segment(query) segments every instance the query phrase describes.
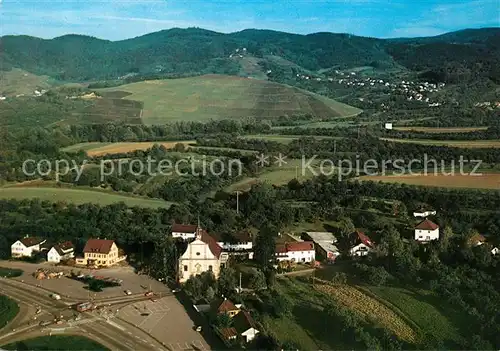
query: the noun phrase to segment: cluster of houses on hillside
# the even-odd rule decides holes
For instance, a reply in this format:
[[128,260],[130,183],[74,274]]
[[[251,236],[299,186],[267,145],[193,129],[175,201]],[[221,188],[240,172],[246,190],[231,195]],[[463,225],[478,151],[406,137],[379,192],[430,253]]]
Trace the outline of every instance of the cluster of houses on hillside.
[[[187,243],[187,248],[179,258],[178,263],[178,278],[181,283],[187,281],[191,276],[211,271],[217,278],[230,256],[241,256],[248,259],[253,259],[254,241],[253,235],[249,232],[240,232],[230,235],[223,236],[216,234],[210,234],[198,224],[173,224],[171,228],[171,235],[174,239],[183,241]],[[297,263],[311,264],[320,260],[326,263],[333,263],[342,254],[354,257],[366,256],[376,248],[375,242],[361,231],[357,230],[339,241],[331,232],[303,232],[301,241],[281,241],[275,248],[275,261],[280,262],[287,261]],[[77,266],[109,267],[125,260],[126,256],[121,252],[113,240],[99,239],[89,239],[83,249],[81,256],[75,258],[75,249],[73,244],[68,241],[49,246],[44,239],[26,236],[11,245],[12,258],[31,257],[37,253],[46,252],[47,261],[53,263],[73,261]],[[413,212],[416,222],[414,229],[414,241],[425,244],[440,238],[440,227],[427,217],[435,216],[437,211],[429,210],[420,210]],[[482,236],[474,239],[473,246],[481,245],[487,242]],[[497,254],[500,250],[493,246],[490,253]]]
[[75,257],[75,248],[72,242],[68,241],[63,242],[53,245],[47,245],[46,239],[35,237],[26,236],[11,245],[11,256],[14,258],[30,258],[36,255],[41,254],[46,257],[47,262],[58,264],[62,262],[66,262],[70,264],[75,264],[79,266],[100,267],[109,267],[125,260],[126,256],[121,253],[113,240],[101,239],[89,239],[86,244],[82,252],[82,256]]
[[212,302],[210,306],[210,312],[216,316],[227,315],[231,320],[230,326],[216,329],[216,331],[223,340],[228,343],[239,339],[244,342],[249,342],[255,338],[259,332],[258,327],[248,311],[244,310],[242,304],[235,304],[227,298],[221,298],[223,299],[218,299]]
[[[327,77],[325,78],[302,74],[296,74],[296,79],[305,80],[318,81],[316,82],[326,81],[333,83],[350,87],[363,88],[375,88],[382,89],[383,92],[402,95],[409,101],[418,101],[426,104],[430,107],[436,107],[441,105],[441,102],[432,102],[429,94],[434,93],[445,87],[445,83],[437,83],[407,81],[403,80],[396,82],[392,82],[382,79],[366,77],[359,77],[356,72],[344,72],[337,70],[334,71],[334,76]],[[360,102],[365,99],[360,98]]]

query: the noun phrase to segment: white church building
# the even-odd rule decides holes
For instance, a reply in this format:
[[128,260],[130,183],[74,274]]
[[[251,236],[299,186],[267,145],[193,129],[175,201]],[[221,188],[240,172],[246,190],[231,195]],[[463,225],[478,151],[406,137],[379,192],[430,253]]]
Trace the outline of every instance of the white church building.
[[193,276],[209,271],[213,272],[214,276],[218,278],[224,260],[224,256],[222,254],[222,249],[215,239],[209,235],[206,231],[199,226],[197,226],[195,232],[194,240],[188,244],[186,251],[182,255],[179,260],[179,282],[183,283]]

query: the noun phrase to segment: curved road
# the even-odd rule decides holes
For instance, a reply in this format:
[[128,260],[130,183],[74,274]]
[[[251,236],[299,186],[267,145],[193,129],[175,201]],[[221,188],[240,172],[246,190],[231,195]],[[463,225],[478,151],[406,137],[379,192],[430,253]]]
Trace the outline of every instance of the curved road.
[[[22,311],[27,310],[27,314],[20,314],[4,328],[0,330],[0,345],[6,344],[39,336],[59,334],[81,335],[92,339],[113,350],[168,350],[162,344],[148,334],[136,327],[117,318],[113,318],[113,314],[105,310],[81,313],[76,312],[71,306],[82,300],[68,299],[54,300],[48,296],[46,291],[14,280],[0,279],[0,293],[11,298],[19,303]],[[144,295],[138,294],[133,296],[104,299],[96,301],[98,306],[105,306],[114,310],[135,302],[147,299]],[[59,325],[55,323],[45,326],[40,326],[40,321],[52,321],[63,316],[65,321]],[[39,307],[43,311],[37,315],[33,312]],[[74,319],[77,314],[79,319]],[[36,321],[32,319],[36,316]]]

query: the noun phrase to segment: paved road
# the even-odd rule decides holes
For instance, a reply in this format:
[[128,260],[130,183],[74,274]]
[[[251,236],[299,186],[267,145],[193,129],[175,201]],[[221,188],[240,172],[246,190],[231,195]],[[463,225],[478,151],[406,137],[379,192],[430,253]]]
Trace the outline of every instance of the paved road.
[[[77,321],[68,321],[76,312],[70,308],[74,301],[62,299],[58,301],[48,297],[46,291],[30,286],[26,286],[22,283],[2,278],[0,286],[0,293],[10,297],[19,302],[23,309],[34,311],[38,307],[42,307],[42,313],[38,314],[36,322],[32,320],[33,315],[28,315],[21,318],[16,318],[0,331],[0,344],[5,344],[29,338],[43,335],[66,334],[80,334],[95,340],[107,347],[114,350],[167,350],[164,346],[154,338],[138,328],[116,318],[107,318],[100,315],[97,311],[80,314],[81,319]],[[123,298],[105,301],[119,307],[131,303],[143,300],[145,296],[127,299]],[[44,327],[39,325],[39,321],[49,321],[62,315],[67,322],[59,325],[54,324]]]

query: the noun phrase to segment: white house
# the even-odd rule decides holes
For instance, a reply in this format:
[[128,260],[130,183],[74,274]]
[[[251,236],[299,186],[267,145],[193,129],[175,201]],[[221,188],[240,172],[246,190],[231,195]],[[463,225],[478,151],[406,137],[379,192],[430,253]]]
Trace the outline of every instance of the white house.
[[174,238],[179,238],[185,240],[194,239],[196,236],[197,225],[174,224],[173,224],[171,228],[172,236]]
[[74,247],[72,243],[68,241],[67,242],[61,243],[52,247],[48,252],[47,257],[47,261],[50,262],[54,263],[58,263],[62,260],[66,260],[70,259],[74,257]]
[[436,215],[437,212],[432,210],[417,210],[419,211],[415,211],[413,214],[414,217],[420,217],[425,218],[427,217]]
[[200,274],[203,272],[209,271],[213,272],[214,276],[218,278],[220,272],[221,264],[224,258],[221,254],[223,249],[218,244],[215,239],[210,236],[207,232],[200,227],[197,227],[195,233],[195,240],[189,243],[186,250],[179,259],[179,282],[186,282],[191,276]]
[[415,227],[415,240],[421,242],[426,242],[439,239],[439,226],[431,221],[427,219],[426,219],[421,222]]
[[349,248],[349,254],[352,256],[366,256],[374,247],[374,242],[367,236],[363,232],[357,231],[350,234],[348,238]]
[[300,263],[306,263],[315,261],[315,252],[314,243],[310,241],[299,242],[287,243],[279,245],[276,245],[275,256],[276,260],[280,262],[283,261],[288,261]]
[[218,235],[214,236],[214,238],[224,251],[249,251],[253,249],[253,242],[252,238],[251,233],[247,232],[239,232],[234,234],[225,236]]
[[492,256],[493,255],[496,255],[500,253],[500,249],[498,247],[494,247],[491,251]]
[[40,238],[27,236],[17,241],[11,245],[11,257],[32,257],[33,253],[41,250],[40,246],[47,241]]
[[385,123],[385,129],[390,130],[394,129],[393,128],[393,124],[391,123]]

